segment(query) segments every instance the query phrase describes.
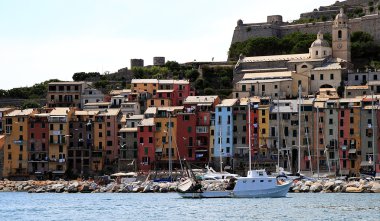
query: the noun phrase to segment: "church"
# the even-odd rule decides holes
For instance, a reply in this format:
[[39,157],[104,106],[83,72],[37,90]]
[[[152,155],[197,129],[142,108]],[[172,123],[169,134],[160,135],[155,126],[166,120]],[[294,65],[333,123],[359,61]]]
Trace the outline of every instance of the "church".
[[351,63],[350,30],[348,23],[348,18],[342,8],[336,16],[332,26],[332,46],[323,38],[323,33],[319,32],[316,39],[311,45],[309,49],[309,53],[301,54],[276,55],[266,56],[245,57],[241,55],[234,69],[234,81],[233,98],[240,98],[252,96],[265,96],[282,99],[298,97],[301,84],[302,92],[302,96],[312,95],[318,93],[320,88],[337,88],[342,85],[352,67]]

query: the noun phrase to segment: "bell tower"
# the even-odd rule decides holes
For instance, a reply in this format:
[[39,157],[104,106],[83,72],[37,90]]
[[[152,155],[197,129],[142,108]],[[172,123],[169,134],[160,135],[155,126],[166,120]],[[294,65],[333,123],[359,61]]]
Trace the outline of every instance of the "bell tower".
[[341,8],[339,13],[335,18],[332,28],[332,49],[333,53],[332,54],[334,58],[340,58],[345,60],[349,62],[351,61],[351,52],[350,33],[350,29],[348,25],[348,18],[344,13],[343,8]]

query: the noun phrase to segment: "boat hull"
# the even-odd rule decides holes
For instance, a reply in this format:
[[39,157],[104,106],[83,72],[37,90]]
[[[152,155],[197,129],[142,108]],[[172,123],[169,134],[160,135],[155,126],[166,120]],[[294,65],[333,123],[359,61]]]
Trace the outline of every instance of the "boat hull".
[[257,190],[244,190],[222,191],[214,191],[194,192],[178,192],[179,195],[184,198],[275,198],[286,197],[287,194],[291,185],[291,181],[282,185],[278,185],[274,188],[265,189]]

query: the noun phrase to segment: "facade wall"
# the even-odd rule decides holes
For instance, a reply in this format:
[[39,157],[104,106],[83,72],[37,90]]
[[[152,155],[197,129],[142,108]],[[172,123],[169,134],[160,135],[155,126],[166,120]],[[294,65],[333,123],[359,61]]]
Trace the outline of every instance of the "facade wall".
[[49,170],[48,164],[49,162],[49,125],[47,117],[29,117],[28,130],[28,173],[33,174],[39,173],[46,174]]
[[194,161],[196,160],[196,156],[195,152],[196,148],[196,117],[195,113],[185,113],[183,114],[178,114],[177,117],[177,121],[179,126],[177,130],[177,135],[176,137],[178,146],[178,150],[179,156],[183,159],[184,157],[188,161]]
[[155,160],[155,150],[156,152],[155,143],[155,126],[151,125],[153,126],[138,126],[138,160],[137,164],[138,169],[144,171],[148,171],[154,168]]

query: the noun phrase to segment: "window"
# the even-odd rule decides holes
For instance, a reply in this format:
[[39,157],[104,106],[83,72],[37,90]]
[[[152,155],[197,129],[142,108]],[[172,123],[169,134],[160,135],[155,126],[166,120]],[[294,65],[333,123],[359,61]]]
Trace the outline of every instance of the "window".
[[112,141],[107,141],[107,146],[110,146],[108,147],[112,146]]
[[246,85],[242,85],[242,91],[246,91]]
[[324,80],[324,78],[323,74],[320,74],[320,80]]
[[265,89],[265,85],[262,85],[262,90],[264,93]]
[[102,137],[102,132],[99,132],[98,135],[98,137]]
[[274,89],[277,89],[278,87],[278,85],[274,85]]
[[344,137],[344,131],[342,130],[340,130],[340,136],[341,138]]
[[357,75],[356,74],[354,78],[356,79],[354,80],[359,80],[359,76]]
[[350,122],[351,124],[354,123],[354,118],[352,117],[350,117]]
[[314,74],[311,74],[311,80],[314,80]]
[[318,55],[318,51],[316,51],[315,54]]
[[144,138],[142,137],[140,137],[140,144],[143,144],[144,142]]
[[329,124],[332,125],[333,123],[333,119],[329,119]]
[[341,39],[342,37],[342,31],[340,29],[338,32],[338,38]]
[[329,129],[329,135],[333,135],[333,129]]
[[334,74],[331,73],[330,76],[330,80],[334,80]]
[[353,135],[354,133],[354,129],[352,128],[350,128],[350,134]]
[[149,137],[149,143],[153,143],[153,138],[151,137]]
[[377,74],[375,74],[374,76],[373,74],[373,79],[375,80],[379,79],[377,77]]
[[[246,132],[246,126],[244,124],[243,128],[243,132]],[[234,126],[234,130],[235,128],[237,126]]]

